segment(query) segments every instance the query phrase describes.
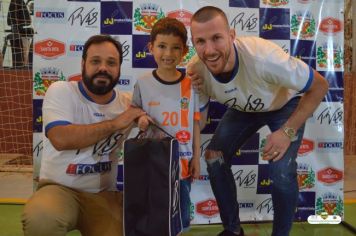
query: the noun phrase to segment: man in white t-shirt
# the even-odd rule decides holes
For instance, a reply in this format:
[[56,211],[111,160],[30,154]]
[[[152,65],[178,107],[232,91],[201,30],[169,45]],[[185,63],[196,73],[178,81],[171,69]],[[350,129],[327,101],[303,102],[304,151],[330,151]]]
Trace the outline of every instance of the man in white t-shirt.
[[131,94],[120,92],[115,87],[119,79],[122,60],[122,48],[119,42],[106,35],[96,35],[89,38],[84,46],[82,61],[82,80],[78,82],[56,82],[49,87],[43,102],[43,126],[45,132],[43,142],[43,151],[38,189],[26,204],[22,218],[24,234],[29,236],[52,235],[64,235],[71,230],[78,229],[82,235],[122,235],[122,193],[116,190],[116,181],[118,157],[117,148],[127,136],[134,120],[145,113],[140,109],[130,107],[131,101]]
[[285,236],[289,234],[297,205],[298,193],[298,186],[296,176],[296,157],[303,135],[305,122],[321,102],[328,90],[328,82],[317,72],[300,60],[285,53],[281,48],[269,41],[255,37],[235,37],[235,29],[230,29],[226,15],[221,9],[210,6],[199,9],[191,18],[191,26],[192,40],[198,56],[192,59],[187,70],[193,81],[193,86],[202,93],[229,107],[219,124],[207,149],[205,155],[211,186],[219,207],[220,214],[224,229],[219,236],[244,235],[239,218],[239,206],[237,201],[235,181],[231,169],[232,158],[236,152],[247,139],[262,127],[266,125],[270,128],[271,134],[267,136],[266,144],[263,149],[263,159],[269,161],[269,176],[271,180],[272,198],[274,213],[273,236]]

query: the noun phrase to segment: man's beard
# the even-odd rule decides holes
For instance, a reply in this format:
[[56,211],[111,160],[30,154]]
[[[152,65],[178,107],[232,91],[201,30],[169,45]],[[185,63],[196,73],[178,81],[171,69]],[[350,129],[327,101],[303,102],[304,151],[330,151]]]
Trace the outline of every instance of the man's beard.
[[[92,76],[88,76],[86,73],[85,68],[82,73],[83,77],[82,79],[87,89],[91,92],[96,95],[104,95],[110,92],[114,88],[118,81],[120,76],[120,73],[116,79],[114,78],[109,74],[105,72],[99,72],[95,74]],[[95,84],[94,81],[96,77],[100,77],[98,76],[107,78],[110,82],[108,84],[106,83],[99,83]]]

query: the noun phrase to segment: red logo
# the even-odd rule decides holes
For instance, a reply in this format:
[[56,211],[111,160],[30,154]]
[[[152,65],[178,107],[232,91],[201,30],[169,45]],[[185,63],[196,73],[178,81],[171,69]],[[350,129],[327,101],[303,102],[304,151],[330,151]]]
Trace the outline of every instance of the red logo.
[[321,182],[328,184],[336,183],[337,182],[343,179],[343,172],[339,170],[335,169],[331,167],[328,167],[323,169],[319,171],[318,171],[317,175],[317,179]]
[[219,209],[215,200],[213,199],[207,199],[207,200],[200,202],[199,201],[196,205],[196,209],[197,213],[208,217],[212,217],[218,214],[219,213]]
[[75,75],[71,75],[68,79],[68,81],[78,81],[82,80],[82,75],[81,74],[77,74]]
[[189,132],[185,130],[182,130],[176,133],[176,137],[179,142],[184,144],[189,142],[189,141],[191,137],[190,132]]
[[167,16],[171,18],[175,18],[182,22],[186,27],[190,27],[190,22],[192,15],[192,13],[186,10],[182,9],[177,9],[179,10],[172,11],[167,13]]
[[330,17],[329,17],[327,18],[326,18],[321,21],[319,29],[323,32],[332,34],[337,33],[342,31],[342,22],[338,19]]
[[303,139],[299,149],[298,151],[298,155],[302,155],[300,156],[306,155],[313,151],[314,149],[314,141],[307,139]]
[[46,59],[52,59],[56,58],[65,54],[65,44],[62,42],[52,39],[45,39],[47,40],[43,40],[36,43],[34,47],[35,53],[41,56]]

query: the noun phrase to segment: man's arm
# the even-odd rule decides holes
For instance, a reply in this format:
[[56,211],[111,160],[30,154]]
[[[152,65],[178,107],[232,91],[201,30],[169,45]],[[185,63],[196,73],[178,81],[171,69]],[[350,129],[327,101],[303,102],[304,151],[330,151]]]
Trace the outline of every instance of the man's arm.
[[[313,70],[314,76],[313,81],[309,90],[305,92],[300,101],[296,109],[292,114],[284,125],[298,130],[312,114],[320,104],[325,95],[328,91],[328,81],[323,77],[317,71]],[[279,129],[268,136],[266,144],[264,148],[263,155],[263,160],[271,160],[276,161],[282,158],[284,154],[289,146],[291,141],[289,137],[285,134],[283,130]],[[274,152],[278,152],[278,155],[273,155]]]
[[78,124],[60,125],[56,126],[48,130],[47,135],[53,146],[59,151],[85,148],[94,144],[115,132],[119,130],[127,128],[135,119],[141,116],[147,114],[139,108],[129,108],[129,109],[120,114],[117,118],[110,120],[103,121],[98,123],[84,125],[84,124],[76,125]]

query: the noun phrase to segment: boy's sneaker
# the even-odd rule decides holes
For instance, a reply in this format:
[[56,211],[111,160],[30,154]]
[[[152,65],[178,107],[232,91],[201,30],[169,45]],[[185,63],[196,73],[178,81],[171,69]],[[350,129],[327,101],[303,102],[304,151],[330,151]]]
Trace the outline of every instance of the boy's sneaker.
[[243,228],[240,228],[240,233],[238,234],[236,234],[230,231],[226,230],[223,231],[218,234],[217,236],[244,236],[244,233]]

